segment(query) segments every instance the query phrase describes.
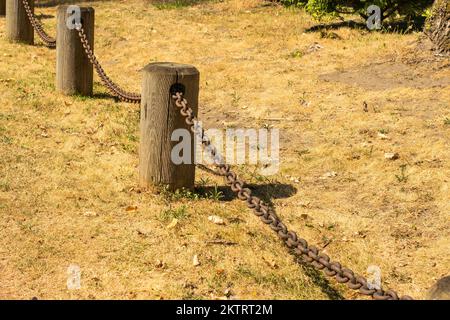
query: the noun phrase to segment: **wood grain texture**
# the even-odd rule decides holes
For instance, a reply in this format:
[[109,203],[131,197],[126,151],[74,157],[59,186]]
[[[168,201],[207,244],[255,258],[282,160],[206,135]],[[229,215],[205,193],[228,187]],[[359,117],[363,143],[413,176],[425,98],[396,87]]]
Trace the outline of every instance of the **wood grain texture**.
[[0,0],[0,16],[5,16],[6,12],[6,0]]
[[[58,91],[68,95],[80,94],[86,96],[91,96],[93,93],[93,67],[88,58],[81,43],[77,30],[68,28],[66,24],[66,19],[71,15],[67,13],[68,6],[59,6],[57,12],[57,28],[56,71],[56,87]],[[81,7],[81,17],[83,26],[89,42],[94,50],[94,28],[95,12],[92,7]]]
[[[7,37],[10,41],[26,43],[27,44],[34,44],[34,31],[32,26],[26,13],[25,9],[23,5],[22,0],[6,0],[6,33]],[[34,11],[34,0],[29,0],[29,5],[33,13]]]
[[199,80],[200,74],[194,66],[172,63],[154,63],[146,66],[143,71],[142,99],[141,106],[140,137],[140,163],[139,167],[140,177],[140,186],[144,188],[157,185],[167,185],[171,191],[182,188],[192,189],[195,181],[194,142],[192,136],[191,143],[192,153],[191,164],[184,164],[176,165],[171,160],[171,150],[178,142],[171,142],[171,134],[175,129],[184,128],[189,130],[189,126],[185,123],[184,119],[180,114],[171,97],[170,89],[175,83],[182,84],[185,88],[185,96],[196,115],[198,111]]

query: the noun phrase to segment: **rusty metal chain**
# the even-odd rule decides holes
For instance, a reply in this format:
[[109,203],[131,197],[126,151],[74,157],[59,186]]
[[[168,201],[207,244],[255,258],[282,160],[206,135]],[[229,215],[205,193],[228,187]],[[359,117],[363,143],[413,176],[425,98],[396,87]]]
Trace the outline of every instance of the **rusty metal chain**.
[[47,47],[52,48],[56,48],[56,40],[48,35],[44,30],[40,22],[38,21],[34,15],[28,2],[28,0],[22,0],[22,2],[28,18],[33,28]]
[[295,232],[289,230],[286,226],[276,214],[273,209],[267,205],[260,199],[252,194],[251,190],[245,187],[244,184],[231,169],[230,165],[224,163],[222,156],[218,153],[217,148],[211,144],[211,140],[206,136],[203,128],[195,126],[197,119],[184,96],[182,92],[176,92],[172,96],[176,106],[180,109],[180,113],[185,118],[185,122],[190,126],[190,130],[201,138],[202,144],[207,151],[214,159],[214,164],[222,175],[225,177],[227,183],[237,195],[239,199],[246,202],[248,207],[253,210],[255,215],[259,217],[263,223],[267,225],[275,232],[288,248],[303,258],[303,260],[320,270],[323,270],[326,275],[335,278],[338,283],[346,284],[350,289],[357,290],[364,295],[370,296],[376,300],[412,300],[411,296],[403,296],[399,297],[396,291],[379,289],[378,290],[369,288],[367,279],[355,273],[351,270],[343,266],[338,262],[332,261],[328,255],[321,253],[317,247],[309,245],[306,240],[299,238]]
[[97,59],[90,45],[85,32],[81,24],[75,25],[81,42],[85,51],[85,52],[100,78],[103,83],[111,93],[119,99],[126,102],[135,103],[141,103],[141,94],[131,93],[126,91],[122,89],[109,78]]

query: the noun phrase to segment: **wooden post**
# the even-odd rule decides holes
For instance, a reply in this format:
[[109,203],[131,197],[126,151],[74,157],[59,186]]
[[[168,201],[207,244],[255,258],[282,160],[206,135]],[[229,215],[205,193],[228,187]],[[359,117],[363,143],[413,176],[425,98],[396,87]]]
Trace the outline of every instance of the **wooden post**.
[[[6,0],[6,32],[7,38],[11,41],[22,42],[28,44],[34,44],[34,31],[32,26],[26,13],[25,9],[23,5],[22,0]],[[34,0],[28,0],[29,5],[32,12],[34,12]]]
[[[146,66],[143,71],[143,78],[140,127],[140,162],[139,166],[140,186],[144,188],[157,185],[166,185],[171,191],[183,188],[192,189],[195,181],[194,144],[194,136],[187,125],[183,116],[181,116],[171,97],[171,90],[174,83],[184,88],[184,94],[195,114],[197,114],[198,108],[199,82],[199,72],[194,66],[171,63],[153,63]],[[172,148],[180,142],[176,141],[171,142],[172,131],[182,128],[188,129],[191,139],[191,159],[190,164],[175,164],[171,158]]]
[[[68,95],[80,94],[86,96],[91,96],[93,92],[93,67],[88,58],[85,52],[76,29],[69,29],[66,22],[73,13],[67,12],[68,6],[58,6],[57,15],[57,21],[56,68],[56,87],[58,91]],[[81,7],[81,21],[90,45],[94,50],[94,18],[95,12],[92,7]]]
[[6,0],[0,0],[0,16],[5,16],[6,12]]

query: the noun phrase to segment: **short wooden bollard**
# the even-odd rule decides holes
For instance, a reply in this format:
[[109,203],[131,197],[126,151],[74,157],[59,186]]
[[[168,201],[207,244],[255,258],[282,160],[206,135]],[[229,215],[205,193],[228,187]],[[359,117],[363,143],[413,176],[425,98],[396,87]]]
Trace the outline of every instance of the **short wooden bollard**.
[[[69,6],[58,6],[57,15],[57,21],[56,68],[56,89],[61,92],[68,95],[80,94],[86,96],[91,96],[93,92],[93,67],[88,58],[85,52],[74,24],[72,29],[67,26],[67,20],[72,17],[73,12],[68,12]],[[90,45],[94,49],[94,20],[95,12],[92,7],[81,7],[81,21]]]
[[[172,191],[183,188],[192,189],[195,181],[194,144],[194,136],[179,111],[171,97],[175,83],[178,90],[182,89],[184,94],[195,114],[197,114],[198,108],[199,82],[199,72],[194,66],[171,63],[153,63],[146,66],[143,70],[143,78],[140,125],[140,161],[139,166],[140,186],[144,188],[160,185],[166,186]],[[172,133],[177,129],[186,129],[190,134],[191,146],[189,163],[175,164],[171,156],[173,147],[184,139],[177,136],[180,141],[172,141]]]
[[[34,31],[26,12],[23,4],[21,0],[6,0],[6,33],[7,37],[10,41],[26,43],[27,44],[34,44]],[[32,12],[34,12],[34,0],[28,0],[29,5]]]
[[5,16],[6,12],[6,0],[0,0],[0,16]]

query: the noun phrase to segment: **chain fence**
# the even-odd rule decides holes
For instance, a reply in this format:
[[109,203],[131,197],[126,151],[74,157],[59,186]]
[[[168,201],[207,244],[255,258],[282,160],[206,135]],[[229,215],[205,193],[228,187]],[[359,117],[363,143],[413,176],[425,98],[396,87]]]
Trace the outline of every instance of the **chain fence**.
[[[339,283],[346,284],[348,288],[355,290],[364,295],[369,296],[376,300],[412,300],[413,298],[407,295],[399,296],[394,290],[371,289],[366,278],[357,274],[350,269],[343,266],[338,262],[334,261],[325,253],[321,253],[317,247],[308,244],[306,240],[301,238],[293,231],[289,230],[275,212],[273,208],[266,204],[259,198],[253,195],[251,190],[245,186],[244,182],[231,170],[231,166],[224,163],[222,157],[206,135],[204,129],[196,126],[197,119],[182,92],[174,92],[172,97],[181,114],[185,118],[185,122],[190,126],[191,131],[201,139],[202,145],[213,158],[217,171],[202,165],[197,167],[210,173],[223,176],[230,187],[240,200],[245,201],[247,205],[262,222],[270,227],[278,236],[289,250],[317,269],[322,270],[327,276],[332,277]],[[133,103],[141,103],[141,94],[127,92],[121,88],[109,78],[96,57],[88,40],[82,24],[76,24],[76,30],[86,54],[102,82],[113,95],[122,101]],[[56,48],[56,40],[48,35],[44,30],[41,24],[35,17],[27,0],[22,0],[28,18],[32,26],[46,46],[50,48]]]
[[28,18],[33,28],[47,47],[52,48],[56,48],[56,39],[53,38],[46,33],[43,28],[41,24],[34,15],[28,2],[28,0],[22,0],[22,3],[26,12]]
[[211,140],[205,135],[205,130],[196,126],[197,119],[184,96],[182,92],[175,92],[172,97],[176,106],[180,109],[180,113],[185,119],[186,124],[190,125],[190,130],[201,139],[202,145],[213,159],[219,173],[225,177],[227,183],[240,200],[245,201],[247,205],[262,222],[267,225],[273,230],[289,249],[301,257],[305,261],[317,269],[323,270],[326,275],[334,278],[339,283],[346,284],[348,288],[359,291],[361,294],[369,296],[376,300],[412,300],[411,296],[399,296],[394,290],[373,289],[369,288],[367,279],[342,266],[339,262],[332,261],[328,255],[321,253],[317,247],[309,245],[305,239],[299,238],[295,232],[289,230],[286,226],[276,214],[273,208],[264,203],[260,198],[253,196],[251,190],[245,187],[244,182],[237,177],[236,173],[231,170],[231,166],[224,163],[222,156],[218,153],[217,148],[211,144]]
[[85,52],[96,71],[101,80],[108,90],[116,97],[124,102],[137,103],[141,102],[141,94],[131,93],[126,91],[122,89],[109,78],[94,54],[92,48],[89,43],[84,29],[80,23],[76,27],[81,42],[85,51]]
[[[104,85],[112,95],[122,101],[132,103],[141,103],[141,96],[140,94],[128,92],[120,87],[110,79],[99,62],[92,49],[92,46],[90,45],[85,32],[81,24],[79,24],[75,27],[85,52],[91,64],[92,64],[101,80]],[[33,13],[29,4],[28,0],[21,0],[28,18],[33,28],[47,47],[52,48],[56,48],[56,40],[48,35],[44,30],[41,24]]]

